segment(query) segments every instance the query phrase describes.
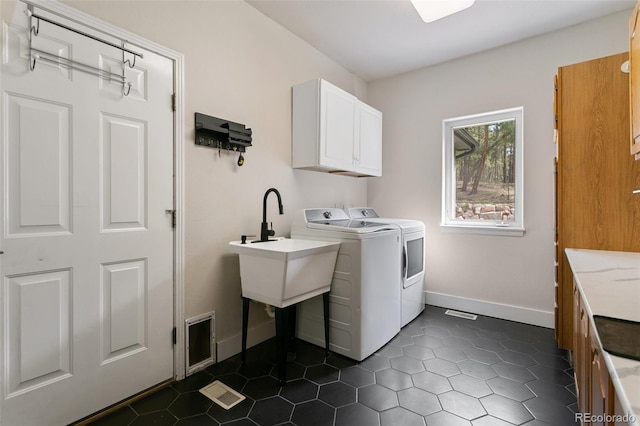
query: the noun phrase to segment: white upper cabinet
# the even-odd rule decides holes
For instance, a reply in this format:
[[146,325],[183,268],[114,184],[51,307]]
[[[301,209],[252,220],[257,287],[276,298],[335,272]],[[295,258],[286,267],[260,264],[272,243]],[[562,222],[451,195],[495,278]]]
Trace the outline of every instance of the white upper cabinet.
[[365,104],[352,95],[324,80],[317,79],[293,87],[292,167],[357,176],[381,176],[382,113]]
[[357,132],[356,142],[354,148],[354,156],[358,172],[374,176],[381,176],[382,164],[382,113],[366,104],[358,100],[356,109],[358,126],[356,126]]
[[357,98],[346,92],[324,81],[320,81],[320,112],[319,119],[320,123],[319,142],[319,165],[339,169],[349,170],[353,168],[354,152],[355,118]]

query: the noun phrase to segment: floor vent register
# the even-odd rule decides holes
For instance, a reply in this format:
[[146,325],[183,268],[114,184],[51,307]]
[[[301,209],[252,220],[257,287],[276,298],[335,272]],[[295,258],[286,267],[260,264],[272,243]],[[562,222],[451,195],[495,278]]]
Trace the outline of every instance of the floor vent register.
[[246,397],[219,381],[215,381],[200,390],[201,393],[222,407],[228,410],[245,399]]
[[446,313],[444,314],[465,319],[471,320],[475,320],[477,319],[477,315],[471,314],[469,313],[452,310],[448,310],[444,312]]

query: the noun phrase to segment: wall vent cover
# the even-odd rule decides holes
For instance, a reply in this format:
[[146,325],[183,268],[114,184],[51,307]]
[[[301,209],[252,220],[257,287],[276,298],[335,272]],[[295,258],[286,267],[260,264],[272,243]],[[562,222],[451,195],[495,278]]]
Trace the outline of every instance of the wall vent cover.
[[216,362],[215,343],[215,312],[210,312],[205,314],[185,320],[186,336],[186,375],[188,376],[213,364]]
[[471,320],[475,320],[477,319],[477,315],[471,314],[469,313],[452,310],[448,310],[444,312],[446,313],[444,314],[465,319]]
[[222,407],[228,410],[245,399],[246,397],[219,381],[215,381],[200,390],[201,393]]

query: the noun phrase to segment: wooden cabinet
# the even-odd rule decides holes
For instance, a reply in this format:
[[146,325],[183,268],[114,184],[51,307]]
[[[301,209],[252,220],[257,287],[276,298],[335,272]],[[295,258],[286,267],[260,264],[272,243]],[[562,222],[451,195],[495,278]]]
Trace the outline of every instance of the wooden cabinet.
[[[599,250],[568,249],[564,252],[569,262],[573,282],[573,289],[575,312],[572,361],[578,399],[578,409],[574,410],[576,414],[576,420],[581,420],[583,425],[629,426],[638,425],[640,400],[638,378],[634,372],[640,370],[640,362],[611,354],[604,349],[602,344],[613,337],[620,340],[610,342],[611,348],[633,337],[622,332],[616,333],[608,321],[601,323],[595,316],[619,318],[623,320],[636,321],[640,319],[636,298],[632,296],[637,290],[635,283],[640,276],[640,253]],[[610,335],[605,339],[604,334]]]
[[640,1],[636,4],[629,21],[629,72],[630,92],[631,140],[631,154],[634,155],[636,160],[640,160],[640,28],[639,24],[640,16],[639,11]]
[[324,80],[318,79],[293,87],[292,138],[292,167],[357,176],[381,176],[382,132],[382,113],[362,102],[352,95]]
[[584,412],[589,413],[596,417],[605,419],[607,415],[613,415],[615,395],[610,377],[602,354],[602,350],[599,345],[595,333],[592,332],[590,338],[590,370],[589,377],[591,392],[590,390],[589,407]]
[[573,278],[564,253],[565,248],[578,248],[640,252],[640,196],[632,194],[640,175],[640,162],[631,160],[628,149],[629,121],[628,107],[629,101],[629,87],[628,76],[621,71],[621,64],[627,60],[628,54],[623,53],[607,57],[559,68],[556,86],[557,141],[556,198],[556,256],[557,274],[555,329],[559,347],[571,350],[573,345],[574,299],[572,284]]
[[588,316],[578,288],[574,284],[574,316],[573,351],[572,356],[574,371],[574,379],[576,383],[577,399],[579,407],[587,407],[590,396],[591,383],[589,382],[590,372],[589,345],[590,340]]
[[[576,387],[579,413],[587,413],[591,416],[607,420],[598,424],[613,426],[620,423],[614,423],[623,417],[623,411],[618,400],[606,365],[604,360],[597,336],[597,332],[589,319],[583,298],[577,286],[573,285],[575,311],[573,340],[574,346],[572,357]],[[583,422],[583,424],[592,424],[592,422]]]

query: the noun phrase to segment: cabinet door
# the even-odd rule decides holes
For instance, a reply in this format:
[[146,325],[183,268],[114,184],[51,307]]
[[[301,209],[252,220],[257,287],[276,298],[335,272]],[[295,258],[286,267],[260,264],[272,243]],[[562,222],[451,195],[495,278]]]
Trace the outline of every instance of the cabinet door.
[[591,360],[590,355],[590,340],[588,316],[578,288],[574,286],[574,306],[575,310],[574,327],[574,343],[573,350],[574,372],[576,384],[578,406],[581,412],[589,412],[590,408],[590,399],[591,395],[590,382]]
[[639,2],[635,7],[631,16],[629,23],[630,53],[630,71],[629,75],[630,87],[630,103],[631,125],[631,153],[635,156],[636,160],[640,160],[640,26],[638,26],[639,20]]
[[356,165],[356,169],[358,172],[373,176],[381,176],[381,172],[382,166],[381,162],[382,158],[382,113],[358,100],[357,114],[358,115],[356,144],[354,154]]
[[357,98],[350,94],[322,80],[321,84],[320,141],[320,150],[319,161],[321,166],[331,167],[340,170],[354,170],[354,154],[355,120]]
[[573,331],[572,358],[574,377],[576,387],[578,406],[580,410],[584,411],[585,409],[583,402],[583,391],[585,387],[583,370],[584,362],[584,354],[581,348],[583,342],[580,317],[580,293],[574,282],[574,287],[573,298],[574,302],[573,307]]
[[592,328],[590,333],[591,369],[590,376],[591,386],[590,384],[591,394],[589,413],[593,416],[604,418],[605,415],[612,413],[614,407],[610,407],[611,399],[609,393],[611,385],[607,368],[595,333]]

